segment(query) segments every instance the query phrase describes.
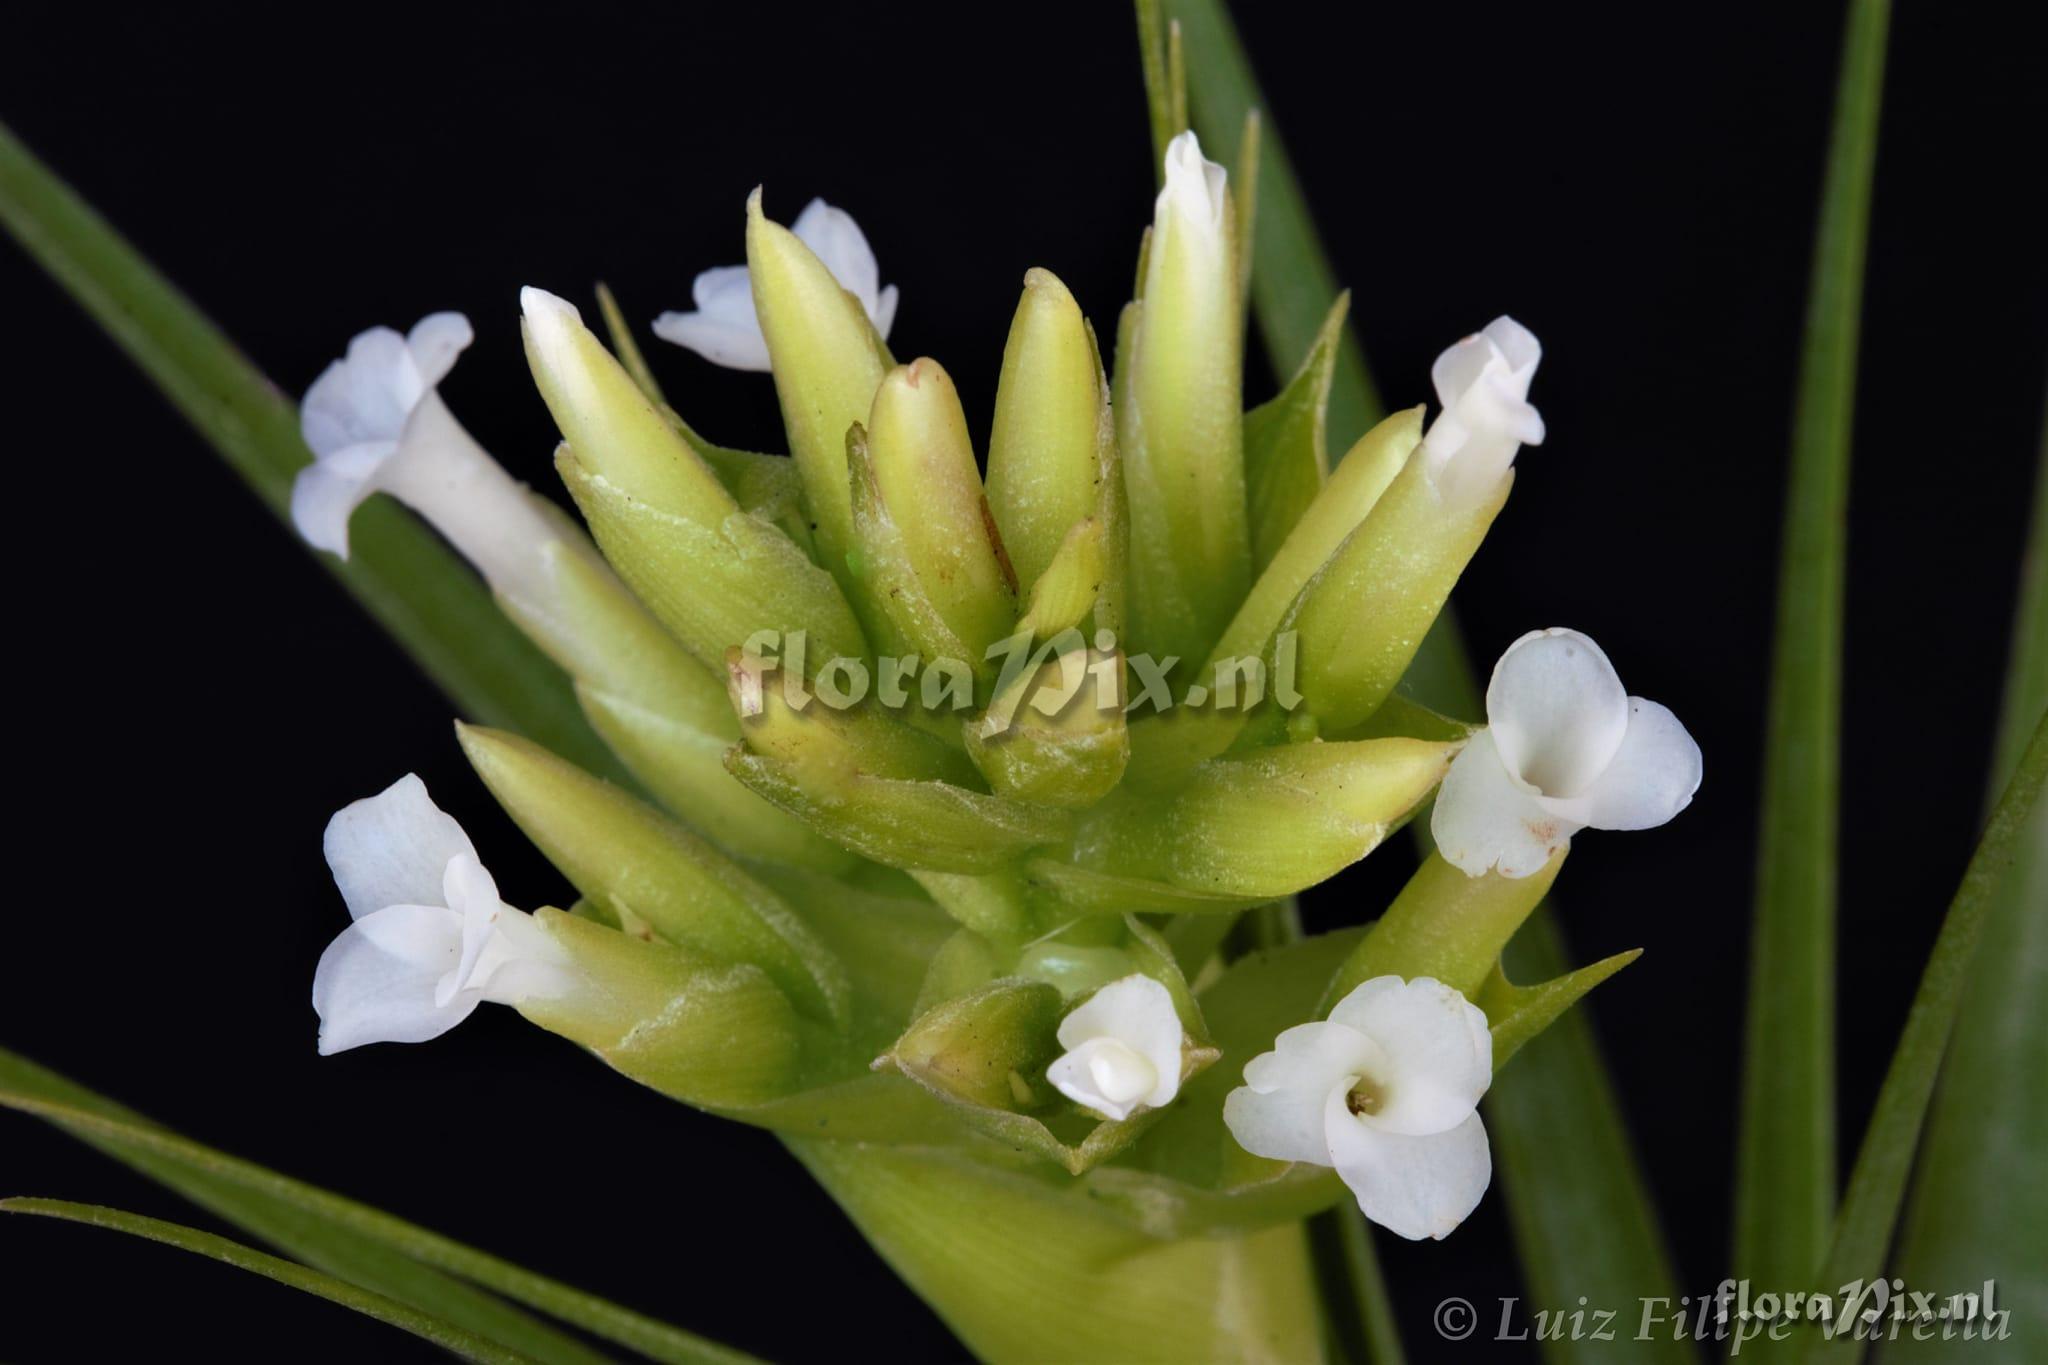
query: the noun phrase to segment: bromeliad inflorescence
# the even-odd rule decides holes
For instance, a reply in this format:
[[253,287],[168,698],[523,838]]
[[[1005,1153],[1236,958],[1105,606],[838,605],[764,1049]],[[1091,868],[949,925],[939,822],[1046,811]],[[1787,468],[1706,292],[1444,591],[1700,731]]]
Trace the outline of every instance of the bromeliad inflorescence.
[[[1344,1196],[1403,1237],[1443,1237],[1479,1202],[1491,1169],[1477,1103],[1513,1050],[1629,958],[1613,958],[1531,991],[1501,975],[1499,952],[1558,872],[1573,830],[1661,824],[1699,785],[1699,752],[1668,710],[1628,696],[1591,640],[1563,630],[1525,636],[1501,658],[1480,730],[1427,710],[1395,689],[1513,485],[1516,452],[1545,434],[1528,396],[1541,348],[1508,317],[1445,350],[1432,374],[1442,412],[1391,415],[1329,471],[1321,409],[1341,309],[1294,384],[1247,413],[1242,394],[1246,205],[1187,132],[1167,144],[1155,214],[1108,366],[1077,300],[1046,270],[1025,277],[982,461],[956,388],[934,359],[898,363],[885,344],[897,302],[852,218],[815,200],[789,231],[748,198],[745,264],[698,275],[692,312],[663,314],[654,331],[724,367],[773,373],[790,458],[714,445],[673,411],[624,330],[607,351],[569,301],[531,287],[520,295],[528,362],[563,438],[555,462],[582,524],[513,481],[464,433],[435,390],[471,334],[457,314],[363,334],[308,393],[296,521],[309,542],[345,555],[349,512],[383,490],[430,520],[487,578],[507,613],[572,675],[583,710],[641,789],[629,792],[516,737],[464,726],[462,747],[501,805],[577,888],[573,907],[527,914],[504,904],[462,832],[410,778],[335,817],[328,854],[355,921],[323,958],[314,989],[323,1050],[434,1037],[486,999],[504,1002],[674,1098],[777,1131],[972,1346],[993,1357],[1074,1356],[1090,1321],[1125,1323],[1161,1353],[1203,1359],[1302,1344],[1300,1218]],[[1326,880],[1380,845],[1436,796],[1434,853],[1370,930],[1254,943],[1243,916]],[[1174,1313],[1191,1286],[1230,1312]],[[1011,1245],[1088,1248],[1019,1262]],[[994,1275],[1028,1281],[1028,1293],[982,1293]]]

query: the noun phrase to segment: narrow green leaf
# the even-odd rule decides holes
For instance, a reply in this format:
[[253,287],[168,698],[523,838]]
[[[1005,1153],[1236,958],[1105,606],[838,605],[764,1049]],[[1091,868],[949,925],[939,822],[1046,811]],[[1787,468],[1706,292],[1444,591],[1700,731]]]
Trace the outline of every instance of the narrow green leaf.
[[1153,146],[1153,169],[1157,179],[1163,181],[1164,156],[1168,142],[1187,126],[1185,87],[1174,89],[1169,63],[1166,24],[1159,0],[1135,0],[1140,52]]
[[364,1237],[416,1261],[463,1278],[657,1360],[692,1365],[737,1365],[752,1358],[512,1264],[368,1206],[191,1141],[162,1128],[126,1117],[117,1107],[54,1102],[19,1088],[26,1062],[0,1050],[0,1106],[43,1118],[179,1189],[178,1179],[198,1178],[255,1195],[268,1203],[300,1211],[313,1225]]
[[1825,1255],[1836,1194],[1834,1023],[1841,655],[1851,428],[1861,294],[1889,0],[1855,0],[1850,6],[1814,254],[1782,542],[1773,677],[1769,709],[1736,1190],[1733,1270],[1764,1285],[1803,1285]]
[[[1957,1291],[1987,1282],[2048,1285],[2048,1246],[2040,1232],[2048,1223],[2048,1175],[2034,1156],[2048,1127],[2048,1087],[2014,1080],[2048,1075],[2048,802],[2037,801],[2029,834],[2021,836],[2013,865],[1996,891],[1959,1013],[1922,1146],[1894,1269],[1908,1284]],[[2044,427],[2030,538],[2025,552],[1993,783],[2000,786],[2018,763],[2029,720],[2048,712],[2048,423]],[[2015,1341],[2048,1340],[2048,1294],[2009,1298]],[[1880,1348],[1886,1364],[1950,1359],[1950,1343],[1902,1338]]]
[[[375,1293],[407,1303],[470,1332],[510,1346],[550,1365],[597,1365],[604,1359],[577,1341],[502,1300],[345,1227],[326,1222],[287,1201],[276,1199],[145,1149],[73,1124],[64,1131],[297,1259]],[[14,1054],[0,1048],[0,1090],[127,1126],[162,1133],[161,1126]]]
[[101,1206],[38,1198],[0,1199],[0,1212],[48,1217],[118,1231],[185,1250],[264,1277],[337,1304],[420,1337],[467,1360],[520,1365],[531,1358],[506,1349],[407,1306],[293,1262],[275,1257],[205,1231]]
[[[2021,841],[2027,837],[2033,808],[2048,777],[2048,716],[2042,717],[1975,850],[1931,952],[1851,1174],[1835,1227],[1833,1241],[1818,1283],[1837,1286],[1855,1278],[1881,1278],[1928,1105],[1986,919]],[[1806,1359],[1854,1361],[1864,1347],[1851,1333],[1811,1344]],[[2002,1084],[2029,1085],[2036,1077],[2007,1076]],[[1928,1285],[1924,1289],[1953,1292],[1969,1287]]]
[[[8,130],[0,124],[0,224],[65,288],[279,517],[286,518],[293,476],[311,457],[299,434],[296,405],[256,370],[206,318]],[[317,556],[468,718],[519,731],[597,771],[618,777],[623,772],[586,723],[561,671],[502,616],[480,579],[415,518],[386,499],[372,499],[353,518],[350,561]]]

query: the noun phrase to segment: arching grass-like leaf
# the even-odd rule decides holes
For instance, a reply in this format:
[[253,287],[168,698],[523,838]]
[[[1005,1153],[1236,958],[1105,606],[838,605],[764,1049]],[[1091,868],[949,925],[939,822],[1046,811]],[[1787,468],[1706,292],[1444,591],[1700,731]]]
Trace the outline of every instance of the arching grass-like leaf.
[[[2022,1266],[2048,1267],[2041,1229],[2048,1224],[2048,1174],[2032,1156],[2048,1127],[2048,1087],[2014,1079],[2048,1075],[2048,802],[2037,800],[2030,827],[2014,847],[2014,861],[1992,898],[1931,1111],[1893,1270],[1909,1285],[1959,1290],[1995,1279],[2011,1279]],[[2029,543],[2025,552],[1993,781],[1998,790],[2018,764],[2031,723],[2048,711],[2048,423],[2044,427]],[[2048,1340],[2048,1295],[2007,1298],[2014,1341]],[[1906,1335],[1882,1345],[1879,1357],[1888,1364],[1951,1359],[1952,1344],[1938,1339],[1918,1343]]]
[[[40,1117],[310,1261],[333,1248],[370,1244],[425,1268],[466,1280],[652,1358],[677,1365],[744,1365],[751,1357],[479,1251],[384,1212],[191,1141],[129,1113],[0,1048],[0,1106]],[[513,1320],[489,1332],[493,1340],[513,1344],[536,1359],[595,1361],[602,1358],[513,1310]],[[415,1307],[445,1320],[442,1301],[411,1299]],[[545,1335],[531,1338],[517,1330],[522,1321]],[[576,1351],[546,1350],[550,1337]],[[289,1228],[290,1236],[275,1236],[274,1227]]]
[[296,1263],[266,1254],[212,1233],[102,1206],[36,1198],[0,1199],[0,1212],[53,1218],[118,1231],[188,1251],[261,1276],[340,1305],[413,1334],[466,1360],[504,1365],[526,1365],[532,1358],[480,1338],[410,1307]]

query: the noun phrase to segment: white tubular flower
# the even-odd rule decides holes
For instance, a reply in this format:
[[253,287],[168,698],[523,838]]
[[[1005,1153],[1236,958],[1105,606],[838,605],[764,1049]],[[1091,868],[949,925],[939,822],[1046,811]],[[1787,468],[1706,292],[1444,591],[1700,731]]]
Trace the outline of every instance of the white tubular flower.
[[1369,1219],[1407,1239],[1444,1238],[1475,1208],[1491,1181],[1490,1150],[1476,1106],[1491,1082],[1492,1042],[1485,1014],[1457,991],[1435,979],[1388,976],[1366,980],[1335,1006],[1327,1022],[1302,1024],[1280,1033],[1273,1049],[1245,1065],[1245,1085],[1226,1097],[1223,1119],[1240,1145],[1258,1156],[1334,1167]]
[[1142,1109],[1161,1107],[1171,1102],[1180,1088],[1183,1064],[1183,1029],[1169,990],[1155,978],[1133,973],[1103,987],[1063,1019],[1056,1034],[1066,1052],[1048,1067],[1047,1077],[1060,1092],[1082,1106],[1117,1122]]
[[1489,728],[1474,736],[1455,759],[1437,795],[1430,828],[1443,857],[1472,877],[1496,868],[1508,878],[1537,872],[1581,827],[1631,831],[1664,824],[1687,806],[1702,781],[1703,759],[1698,745],[1667,707],[1626,693],[1611,663],[1593,640],[1575,630],[1553,628],[1521,636],[1498,660],[1485,697]]
[[[661,313],[652,326],[657,337],[690,350],[717,365],[743,371],[769,372],[773,367],[755,309],[749,270],[745,265],[711,268],[697,275],[691,288],[695,311]],[[884,341],[890,333],[899,300],[896,286],[880,287],[878,262],[864,234],[849,213],[813,198],[792,225],[792,233],[817,255],[840,285],[854,295]]]
[[562,536],[535,498],[478,446],[440,399],[436,387],[474,337],[469,321],[460,313],[446,312],[426,316],[406,336],[382,326],[357,334],[343,358],[332,363],[308,390],[301,406],[302,435],[317,458],[296,477],[290,504],[294,525],[309,544],[348,558],[348,525],[354,510],[374,492],[389,492],[428,519],[498,590],[518,595],[539,570],[539,547]]
[[1442,352],[1432,367],[1432,379],[1442,410],[1425,435],[1422,445],[1424,468],[1435,490],[1446,503],[1460,505],[1476,501],[1500,483],[1522,444],[1541,445],[1545,432],[1541,415],[1526,397],[1541,356],[1540,342],[1526,329],[1505,314]]
[[319,1050],[324,1056],[372,1042],[420,1042],[453,1029],[485,999],[510,1005],[565,994],[579,979],[562,949],[524,912],[505,904],[459,823],[433,804],[420,778],[409,773],[379,795],[354,802],[333,816],[325,831],[324,853],[354,921],[325,951],[316,969],[312,999],[320,1019]]
[[1164,259],[1170,238],[1183,238],[1170,244],[1212,253],[1223,251],[1229,203],[1227,170],[1204,157],[1196,134],[1188,129],[1170,140],[1163,160],[1164,182],[1155,202],[1153,260]]

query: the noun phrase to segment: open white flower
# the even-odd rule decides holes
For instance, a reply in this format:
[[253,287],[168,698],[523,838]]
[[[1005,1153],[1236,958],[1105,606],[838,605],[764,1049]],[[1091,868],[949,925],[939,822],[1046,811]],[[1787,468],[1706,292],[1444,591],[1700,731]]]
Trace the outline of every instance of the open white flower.
[[500,591],[520,598],[532,592],[542,574],[540,548],[563,536],[538,499],[514,479],[460,426],[435,389],[474,337],[469,321],[457,312],[426,316],[405,337],[387,326],[368,329],[352,339],[344,358],[330,364],[308,391],[301,405],[301,431],[316,460],[298,473],[290,502],[294,525],[309,544],[348,558],[349,522],[356,508],[374,493],[387,492],[420,513]]
[[[746,371],[770,372],[770,356],[755,309],[749,270],[745,265],[710,268],[697,275],[691,288],[695,311],[662,313],[653,324],[654,334],[723,367]],[[842,287],[854,294],[882,339],[887,340],[899,301],[896,286],[880,287],[878,262],[865,236],[849,213],[813,198],[792,225],[792,233],[810,248]]]
[[1491,1181],[1490,1150],[1477,1105],[1491,1082],[1491,1036],[1485,1015],[1458,991],[1430,977],[1405,981],[1391,974],[1363,982],[1335,1006],[1326,1022],[1302,1024],[1280,1033],[1272,1050],[1245,1065],[1245,1086],[1231,1092],[1224,1105],[1225,1123],[1241,1146],[1259,1156],[1334,1167],[1368,1218],[1407,1239],[1443,1238],[1475,1208]]
[[1542,417],[1526,398],[1542,352],[1537,337],[1505,314],[1442,352],[1432,367],[1432,379],[1442,410],[1422,440],[1424,470],[1441,499],[1453,506],[1481,499],[1501,481],[1522,444],[1541,444],[1545,433]]
[[421,779],[409,773],[379,795],[354,802],[333,816],[324,835],[324,853],[354,921],[325,950],[316,969],[312,999],[320,1018],[319,1049],[323,1056],[372,1042],[420,1042],[457,1026],[485,999],[511,1005],[566,993],[578,979],[564,951],[524,912],[504,904],[461,826],[432,802]]
[[1510,878],[1535,872],[1582,827],[1631,831],[1664,824],[1688,805],[1702,780],[1702,752],[1668,707],[1627,694],[1604,652],[1588,637],[1574,630],[1555,628],[1523,635],[1497,661],[1486,695],[1488,729],[1474,736],[1455,759],[1437,795],[1430,828],[1443,857],[1473,877],[1495,868]]
[[1149,976],[1134,973],[1104,986],[1062,1020],[1057,1032],[1058,1043],[1067,1050],[1048,1068],[1047,1077],[1059,1091],[1082,1106],[1119,1122],[1143,1108],[1159,1108],[1173,1101],[1182,1080],[1183,1028],[1167,986]]

